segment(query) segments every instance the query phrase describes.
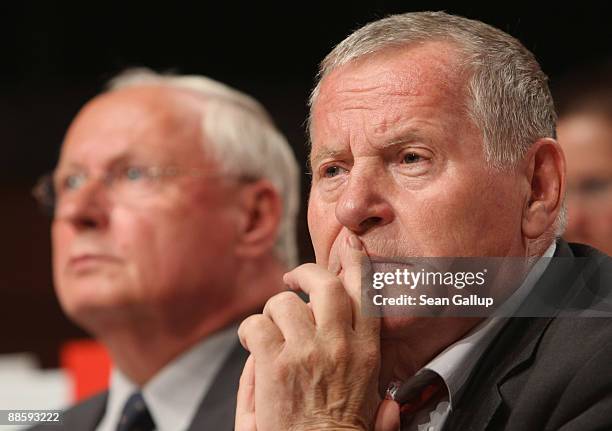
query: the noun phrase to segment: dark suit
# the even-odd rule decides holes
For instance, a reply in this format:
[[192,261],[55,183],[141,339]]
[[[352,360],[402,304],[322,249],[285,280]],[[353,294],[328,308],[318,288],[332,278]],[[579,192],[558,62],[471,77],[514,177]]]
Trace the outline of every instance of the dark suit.
[[555,257],[565,257],[564,265],[550,265],[518,313],[523,316],[541,316],[544,309],[549,317],[519,317],[511,318],[479,362],[448,419],[444,430],[470,431],[494,430],[545,431],[551,430],[578,431],[612,430],[612,319],[608,317],[579,317],[582,309],[599,309],[603,298],[609,301],[612,288],[612,259],[589,247],[558,241]]
[[[241,346],[237,345],[232,351],[213,381],[211,386],[200,405],[192,422],[188,427],[188,431],[204,430],[229,431],[234,430],[234,423],[236,404],[236,397],[241,373],[248,354]],[[66,411],[63,415],[63,426],[45,425],[34,427],[31,431],[94,431],[104,415],[108,393],[104,392],[80,403]]]

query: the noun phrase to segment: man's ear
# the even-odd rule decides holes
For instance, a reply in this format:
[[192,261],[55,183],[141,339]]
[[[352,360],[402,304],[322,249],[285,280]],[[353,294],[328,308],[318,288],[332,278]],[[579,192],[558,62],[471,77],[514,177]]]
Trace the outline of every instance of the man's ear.
[[526,158],[526,174],[530,186],[529,195],[524,207],[522,223],[523,235],[530,239],[538,238],[548,230],[554,223],[561,208],[565,189],[565,158],[560,146],[553,138],[542,138],[535,142],[528,151]]
[[241,223],[236,249],[237,254],[242,257],[256,257],[271,251],[276,241],[282,214],[282,205],[281,198],[277,190],[269,180],[258,180],[258,181],[244,185],[240,191],[240,204],[243,215],[243,223]]

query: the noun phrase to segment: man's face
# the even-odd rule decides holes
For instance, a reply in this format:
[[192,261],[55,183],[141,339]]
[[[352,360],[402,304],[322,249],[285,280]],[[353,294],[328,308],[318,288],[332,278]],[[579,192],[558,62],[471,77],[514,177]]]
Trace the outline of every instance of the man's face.
[[572,115],[560,120],[558,126],[558,139],[566,155],[567,163],[568,198],[568,224],[565,236],[568,240],[589,244],[607,253],[612,255],[612,123],[602,115],[600,116],[586,113]]
[[487,167],[483,150],[482,135],[465,113],[464,78],[458,73],[456,52],[446,43],[429,43],[415,48],[389,49],[348,64],[334,71],[323,80],[320,93],[313,109],[311,165],[313,176],[308,212],[308,222],[318,264],[330,266],[337,260],[337,247],[347,234],[353,232],[360,236],[369,255],[381,257],[435,256],[492,256],[525,255],[521,232],[521,215],[528,184],[512,172],[497,172]]
[[[200,117],[192,95],[175,90],[153,86],[120,90],[97,97],[81,111],[68,130],[55,175],[60,184],[67,175],[85,172],[90,176],[88,181],[59,202],[52,228],[54,278],[57,292],[64,309],[73,319],[94,332],[104,322],[163,314],[168,318],[179,309],[178,319],[190,319],[192,312],[205,313],[221,305],[229,293],[223,276],[231,273],[233,241],[235,237],[236,193],[229,193],[231,185],[218,177],[206,178],[215,172],[215,166],[204,149]],[[111,187],[100,180],[103,174],[126,166],[176,167],[182,169],[196,169],[204,176],[186,175],[160,178],[150,182],[135,178],[125,185],[133,192],[121,194],[116,183]]]

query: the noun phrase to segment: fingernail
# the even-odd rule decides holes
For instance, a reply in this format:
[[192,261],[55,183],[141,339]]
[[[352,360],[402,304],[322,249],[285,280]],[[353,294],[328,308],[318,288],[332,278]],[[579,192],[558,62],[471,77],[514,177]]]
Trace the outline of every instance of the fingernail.
[[361,250],[363,249],[363,245],[362,243],[356,235],[352,234],[348,237],[348,242],[351,247],[356,250]]

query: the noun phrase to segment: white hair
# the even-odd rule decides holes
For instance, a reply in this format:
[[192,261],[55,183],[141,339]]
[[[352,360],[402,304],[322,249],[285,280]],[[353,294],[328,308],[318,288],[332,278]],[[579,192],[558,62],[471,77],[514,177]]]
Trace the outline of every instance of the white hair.
[[[389,16],[370,23],[355,31],[335,47],[321,62],[316,85],[310,96],[309,130],[312,123],[312,109],[319,94],[321,82],[330,72],[356,59],[393,47],[404,47],[431,41],[445,41],[453,44],[461,55],[460,68],[468,74],[465,90],[467,94],[466,112],[482,132],[486,160],[493,169],[506,169],[514,167],[524,156],[532,144],[540,138],[555,136],[556,115],[547,77],[542,71],[535,57],[515,38],[493,27],[481,22],[440,12],[414,12]],[[563,232],[566,224],[566,212],[564,203],[553,228],[558,236]]]
[[282,201],[283,208],[279,230],[274,250],[275,256],[290,268],[298,264],[296,232],[296,220],[299,207],[300,194],[299,187],[299,168],[293,152],[284,136],[277,130],[270,116],[260,103],[253,98],[224,84],[203,76],[162,75],[145,68],[136,68],[127,70],[111,80],[108,86],[110,91],[122,88],[147,85],[161,85],[190,91],[203,97],[205,105],[203,112],[202,126],[208,147],[224,172],[235,174],[254,180],[259,179],[268,179],[278,191]]

